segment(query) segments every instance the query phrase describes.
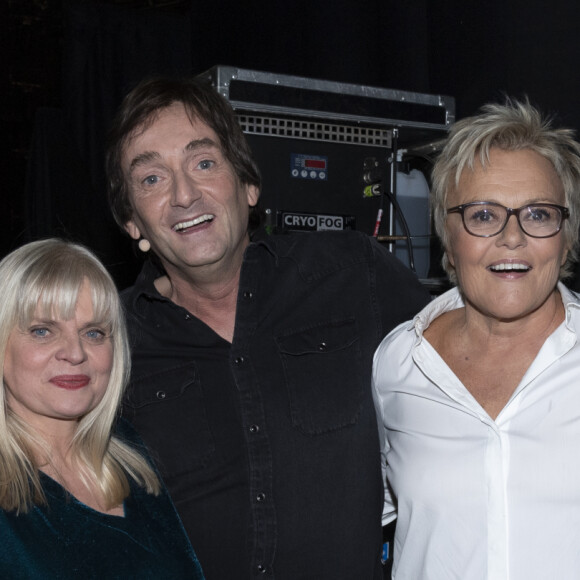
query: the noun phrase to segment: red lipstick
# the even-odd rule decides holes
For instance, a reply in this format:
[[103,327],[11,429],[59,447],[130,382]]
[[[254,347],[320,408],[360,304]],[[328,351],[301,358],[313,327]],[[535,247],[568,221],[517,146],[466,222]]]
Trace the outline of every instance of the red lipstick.
[[60,388],[68,390],[76,390],[84,387],[88,385],[90,381],[90,377],[86,375],[81,374],[79,375],[59,375],[52,378],[48,381]]

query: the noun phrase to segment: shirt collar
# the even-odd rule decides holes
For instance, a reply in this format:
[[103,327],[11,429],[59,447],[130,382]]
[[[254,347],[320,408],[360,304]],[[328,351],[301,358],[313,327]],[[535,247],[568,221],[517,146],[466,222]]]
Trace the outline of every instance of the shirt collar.
[[[146,259],[142,268],[133,286],[124,292],[129,295],[134,312],[142,312],[136,305],[142,300],[171,301],[159,293],[154,283],[156,279],[164,275],[164,271],[150,259]],[[274,257],[276,264],[278,264],[279,250],[278,245],[273,237],[268,237],[250,243],[246,249],[244,257],[244,261],[253,253],[265,249]]]
[[433,300],[414,317],[412,325],[418,337],[418,342],[421,341],[424,330],[438,317],[445,312],[463,307],[464,303],[457,287],[454,287],[444,293]]
[[133,286],[123,291],[122,294],[130,304],[132,310],[135,314],[145,316],[145,310],[138,307],[139,303],[143,300],[148,302],[154,300],[165,301],[166,299],[155,289],[154,281],[158,278],[163,275],[163,271],[148,258],[144,263],[140,272]]
[[580,296],[575,292],[566,287],[561,281],[558,286],[566,312],[566,319],[565,321],[566,327],[577,335],[576,327],[580,322],[579,318],[580,314]]
[[[420,312],[413,318],[413,327],[420,343],[424,330],[439,316],[445,312],[464,307],[464,303],[458,288],[454,287],[438,297],[431,302]],[[576,334],[576,325],[580,325],[580,296],[565,286],[562,282],[558,282],[557,287],[562,298],[566,313],[566,326]]]

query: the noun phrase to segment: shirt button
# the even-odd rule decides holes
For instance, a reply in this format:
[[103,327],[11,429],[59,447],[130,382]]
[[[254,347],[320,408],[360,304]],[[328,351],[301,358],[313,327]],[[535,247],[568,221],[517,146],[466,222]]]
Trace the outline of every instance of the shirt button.
[[259,432],[260,429],[258,425],[252,424],[249,428],[250,433],[254,434]]
[[249,300],[253,298],[253,293],[250,291],[245,291],[243,294],[244,299],[245,299]]
[[258,565],[257,566],[257,571],[260,573],[266,573],[266,567],[264,565],[260,564]]
[[266,497],[265,493],[261,492],[259,493],[258,493],[256,497],[256,501],[261,502],[263,502],[266,498]]
[[189,314],[185,314],[185,320],[189,320],[191,319],[191,315]]
[[318,346],[318,350],[321,351],[325,351],[327,348],[327,344],[325,342],[321,342]]
[[156,396],[157,398],[162,400],[162,399],[166,398],[166,393],[163,391],[157,391]]
[[236,365],[240,365],[244,363],[245,361],[244,357],[242,356],[238,357],[234,361]]

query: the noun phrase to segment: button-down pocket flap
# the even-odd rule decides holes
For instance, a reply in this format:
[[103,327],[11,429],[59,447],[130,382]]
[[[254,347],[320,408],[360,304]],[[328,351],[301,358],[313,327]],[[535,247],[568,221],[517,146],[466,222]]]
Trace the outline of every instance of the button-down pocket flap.
[[125,401],[125,404],[131,407],[138,408],[147,405],[167,401],[167,402],[182,396],[184,392],[198,380],[198,373],[195,363],[186,363],[188,364],[178,366],[155,373],[132,377]]
[[170,478],[193,472],[203,467],[210,461],[215,449],[214,441],[209,428],[204,394],[196,364],[189,362],[178,366],[163,369],[156,373],[141,374],[132,378],[130,389],[125,400],[125,414],[141,435],[151,451],[161,470],[163,477]]
[[330,322],[299,330],[299,332],[276,338],[280,351],[283,353],[295,356],[305,354],[324,353],[330,353],[346,349],[353,345],[358,339],[356,328],[353,318],[342,321]]
[[361,368],[361,356],[357,322],[353,317],[345,320],[326,322],[292,331],[276,338],[283,367],[289,399],[290,415],[294,426],[309,435],[319,434],[339,429],[356,423],[360,410],[363,378],[365,374]]

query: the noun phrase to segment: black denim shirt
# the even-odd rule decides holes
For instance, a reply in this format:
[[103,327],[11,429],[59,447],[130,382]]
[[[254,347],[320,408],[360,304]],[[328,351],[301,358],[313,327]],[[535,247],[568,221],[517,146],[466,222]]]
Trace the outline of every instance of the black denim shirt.
[[378,435],[371,391],[372,356],[381,339],[398,323],[412,317],[430,298],[410,271],[372,240],[357,231],[272,237],[247,247],[241,273],[234,336],[231,345],[190,313],[158,294],[152,282],[160,275],[149,262],[133,287],[123,293],[132,341],[133,372],[123,412],[137,428],[155,456],[208,580],[259,578],[331,580],[359,580],[380,578],[382,486]]

